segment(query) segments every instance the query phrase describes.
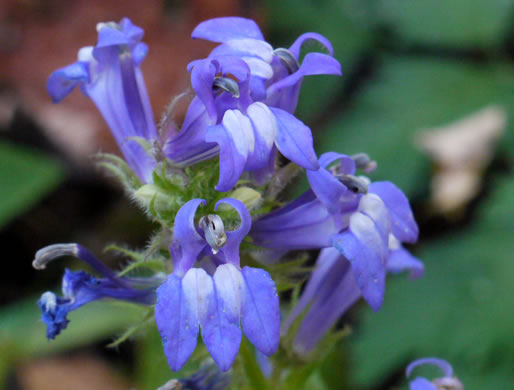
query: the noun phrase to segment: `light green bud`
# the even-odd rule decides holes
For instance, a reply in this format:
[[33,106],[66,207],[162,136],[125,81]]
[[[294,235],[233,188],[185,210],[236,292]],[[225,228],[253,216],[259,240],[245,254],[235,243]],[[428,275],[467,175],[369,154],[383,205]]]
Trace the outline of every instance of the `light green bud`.
[[262,200],[261,194],[257,191],[249,187],[239,187],[232,192],[229,196],[232,198],[237,199],[244,203],[246,207],[250,210],[257,208],[260,204]]
[[156,211],[163,211],[169,208],[172,202],[172,198],[170,196],[163,192],[156,186],[152,184],[145,184],[138,189],[133,195],[136,201],[144,207],[148,209],[152,204]]

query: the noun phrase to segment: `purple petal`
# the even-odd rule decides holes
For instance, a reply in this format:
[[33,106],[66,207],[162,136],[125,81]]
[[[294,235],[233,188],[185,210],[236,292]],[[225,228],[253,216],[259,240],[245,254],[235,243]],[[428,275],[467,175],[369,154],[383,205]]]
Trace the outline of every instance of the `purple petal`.
[[335,152],[326,152],[320,156],[319,161],[321,167],[326,168],[335,161],[339,159],[340,161],[340,167],[341,173],[347,174],[354,175],[356,170],[356,165],[354,160],[350,157],[344,154],[340,154]]
[[215,58],[223,56],[237,56],[242,57],[244,61],[248,58],[256,58],[261,60],[265,63],[270,64],[273,58],[273,47],[265,41],[248,38],[243,39],[230,40],[216,47],[209,55],[210,58]]
[[276,160],[277,150],[276,146],[273,146],[269,154],[267,162],[265,166],[252,172],[253,178],[255,182],[259,185],[263,185],[269,181],[272,177],[275,170],[275,164]]
[[255,352],[257,362],[263,374],[266,378],[270,378],[273,370],[273,365],[269,357],[265,355],[258,350],[256,350]]
[[266,99],[266,88],[265,84],[266,80],[260,77],[251,76],[250,79],[249,88],[251,92],[251,97],[253,101],[262,101]]
[[227,242],[220,250],[224,255],[226,261],[238,267],[240,263],[239,252],[239,246],[250,230],[251,226],[251,216],[245,205],[239,200],[231,198],[225,198],[218,201],[215,206],[215,211],[220,204],[227,204],[234,208],[239,214],[241,222],[239,228],[234,231],[226,231],[227,238]]
[[252,56],[243,56],[242,58],[248,66],[251,72],[252,76],[260,78],[266,80],[270,79],[273,75],[273,70],[270,64],[264,60],[260,58]]
[[421,377],[417,377],[417,378],[410,382],[409,385],[409,389],[412,390],[438,390],[436,386],[430,381],[426,379]]
[[243,302],[241,315],[243,331],[250,341],[259,351],[268,356],[276,352],[279,344],[280,336],[280,318],[279,301],[275,285],[268,272],[262,269],[248,267],[244,267],[242,271],[246,287]]
[[252,20],[239,17],[221,17],[219,18],[214,18],[200,23],[194,30],[192,34],[192,39],[203,39],[215,42],[223,42],[234,39],[251,38],[261,40],[265,39],[264,38],[257,24]]
[[305,57],[300,67],[297,71],[275,83],[269,88],[268,93],[272,95],[279,92],[282,88],[292,87],[299,82],[300,82],[303,77],[313,75],[341,75],[341,65],[334,57],[320,53],[308,53]]
[[53,102],[57,103],[67,96],[79,83],[87,83],[89,80],[88,64],[80,61],[57,70],[51,74],[47,82],[47,90],[51,97]]
[[[45,292],[37,303],[42,312],[42,321],[47,325],[47,339],[54,339],[62,330],[66,328],[69,322],[67,318],[68,313],[77,309],[93,301],[107,298],[152,306],[156,301],[156,287],[164,282],[162,277],[140,278],[136,279],[110,276],[112,270],[107,273],[108,278],[98,279],[83,271],[74,272],[66,269],[62,282],[63,297],[56,296],[53,292]],[[68,255],[77,256],[91,265],[96,269],[102,270],[103,264],[90,253],[77,253],[73,248],[74,244],[58,244],[44,248],[37,253],[34,265],[36,269],[43,269],[48,262],[55,258]]]
[[278,80],[270,85],[267,91],[266,103],[271,106],[279,108],[293,114],[297,106],[301,84],[304,76],[323,74],[332,74],[341,75],[340,63],[332,57],[321,53],[308,53],[305,57],[298,71],[288,75],[282,74],[276,70],[274,80]]
[[82,85],[83,92],[91,98],[109,126],[127,162],[144,183],[152,182],[152,173],[156,163],[154,159],[135,141],[130,137],[142,137],[151,142],[156,139],[157,133],[152,111],[140,69],[134,66],[133,61],[120,63],[117,57],[112,60],[103,64],[100,73],[91,76],[96,82]]
[[126,35],[123,31],[114,27],[111,27],[107,24],[99,24],[103,26],[98,30],[98,40],[95,48],[104,48],[112,46],[127,45],[132,44],[130,37]]
[[205,138],[207,142],[214,142],[218,144],[220,148],[220,178],[215,190],[223,192],[230,190],[238,181],[245,167],[249,151],[254,148],[255,142],[252,125],[248,117],[244,116],[239,110],[227,110],[224,115],[223,120],[221,125],[210,127],[207,131]]
[[216,120],[217,114],[214,102],[214,97],[212,89],[214,78],[218,70],[218,68],[212,60],[208,59],[205,60],[195,61],[194,65],[191,72],[191,84],[196,94],[205,106],[210,117],[212,119]]
[[213,279],[208,275],[206,271],[200,268],[191,268],[185,275],[182,280],[182,285],[185,297],[189,307],[196,309],[196,315],[200,324],[205,322],[209,307],[209,301],[213,299],[214,289]]
[[337,160],[341,160],[342,172],[345,173],[349,172],[354,173],[355,169],[355,161],[346,155],[330,152],[322,155],[319,160],[320,167],[317,171],[307,170],[307,177],[311,188],[321,202],[333,213],[341,212],[345,204],[345,196],[350,192],[351,197],[355,197],[353,193],[326,169],[330,164]]
[[140,65],[145,58],[148,53],[149,49],[147,44],[142,42],[140,42],[135,46],[133,51],[132,52],[133,60],[135,64],[136,65]]
[[142,137],[150,141],[156,139],[157,135],[150,103],[141,71],[135,66],[134,62],[131,58],[120,56],[120,66],[123,89],[123,93],[127,109],[134,131],[134,135]]
[[412,362],[407,366],[406,371],[406,376],[409,377],[414,369],[422,365],[428,364],[438,366],[443,372],[445,377],[453,377],[453,370],[451,365],[446,361],[439,358],[431,357],[429,358],[424,358],[418,359]]
[[212,157],[218,154],[216,144],[205,142],[206,129],[214,123],[208,116],[205,106],[196,95],[189,105],[181,130],[176,134],[170,134],[171,140],[165,145],[164,152],[166,156],[177,163],[187,166]]
[[84,94],[91,98],[109,126],[121,150],[126,161],[144,183],[152,182],[152,174],[156,161],[132,137],[142,137],[152,143],[157,137],[157,132],[150,103],[141,71],[137,66],[146,55],[147,47],[140,42],[144,31],[131,23],[129,19],[123,19],[119,27],[109,24],[101,24],[98,33],[98,44],[94,47],[84,47],[78,52],[79,62],[68,67],[60,69],[50,76],[48,83],[48,89],[54,101],[58,101],[64,97],[79,83]]
[[341,277],[348,267],[349,263],[345,260],[337,249],[333,248],[326,248],[321,250],[319,255],[316,261],[316,265],[310,276],[306,286],[300,298],[283,325],[282,332],[285,334],[294,321],[316,297],[323,299],[326,294],[319,293],[328,289],[332,290],[335,285],[328,280]]
[[136,42],[140,41],[143,37],[144,33],[144,31],[141,27],[137,26],[134,24],[132,22],[129,18],[125,17],[119,23],[122,31],[129,37],[131,41]]
[[191,268],[206,244],[205,240],[198,234],[194,224],[194,220],[197,209],[201,204],[205,205],[206,201],[202,199],[192,199],[183,205],[176,214],[173,233],[173,239],[170,250],[174,263],[174,272],[180,276],[184,274]]
[[334,237],[333,241],[333,245],[351,262],[356,281],[365,299],[375,311],[379,310],[383,301],[385,289],[386,261],[387,252],[384,248],[382,238],[371,218],[361,213],[355,213],[350,218],[350,229],[347,231]]
[[388,260],[387,265],[387,271],[393,273],[399,273],[405,271],[409,271],[410,279],[416,279],[422,277],[424,274],[424,264],[418,259],[412,255],[404,248],[400,247],[400,248],[390,251]]
[[389,212],[392,223],[392,229],[394,236],[402,242],[413,243],[417,241],[419,230],[413,214],[408,200],[404,193],[397,187],[393,183],[384,181],[385,182],[374,182],[370,184],[368,188],[369,192],[377,194],[384,202]]
[[224,76],[230,75],[234,76],[237,80],[242,81],[246,80],[249,76],[250,72],[250,69],[248,65],[244,60],[237,56],[223,56],[221,57],[216,57],[215,59],[220,65],[220,69]]
[[217,364],[221,371],[226,371],[231,367],[239,349],[241,338],[240,319],[243,282],[242,276],[239,270],[231,264],[225,264],[217,267],[214,277],[214,292],[213,297],[209,302],[207,313],[202,324],[202,335],[204,343],[206,347]]
[[329,247],[331,246],[331,239],[333,235],[338,233],[343,227],[344,222],[341,214],[333,214],[329,212],[323,204],[313,197],[312,192],[308,192],[291,204],[271,213],[253,223],[251,235],[255,244],[261,246],[268,248],[287,249],[291,250],[296,249],[311,249]]
[[250,105],[247,110],[247,114],[251,121],[254,129],[255,143],[254,149],[250,151],[246,169],[250,171],[260,169],[267,166],[269,162],[272,149],[273,148],[277,132],[277,126],[275,117],[266,105],[260,102],[257,102]]
[[337,321],[362,295],[354,276],[349,267],[345,268],[343,267],[349,263],[344,259],[340,258],[327,276],[327,285],[320,291],[321,295],[316,298],[303,319],[294,341],[294,350],[301,355],[306,355],[317,345],[322,338],[334,325]]
[[329,51],[330,55],[333,55],[333,49],[331,44],[329,40],[320,34],[316,33],[308,32],[310,33],[305,33],[299,36],[289,49],[290,52],[298,59],[299,59],[301,48],[307,41],[314,40],[321,44]]
[[285,111],[277,108],[270,108],[275,116],[277,124],[277,136],[275,142],[278,149],[285,157],[306,169],[315,170],[319,169],[319,165],[316,154],[313,147],[313,140],[311,130],[302,122],[292,115]]
[[175,274],[171,274],[166,281],[157,291],[157,302],[155,310],[155,317],[157,326],[163,343],[164,351],[170,367],[173,371],[179,371],[196,348],[199,325],[197,314],[197,307],[188,299],[184,290],[182,279]]
[[[120,22],[119,27],[105,23],[99,24],[97,44],[93,50],[93,56],[100,62],[108,61],[112,57],[116,57],[120,55],[119,51],[119,47],[128,48],[134,56],[133,51],[141,40],[144,34],[143,29],[131,23],[129,19],[125,18]],[[141,55],[142,55],[141,48],[137,48],[137,57],[139,63],[142,60]]]
[[374,223],[377,230],[380,234],[382,238],[381,245],[381,251],[385,251],[388,246],[390,233],[391,233],[391,220],[387,209],[384,203],[377,195],[369,193],[361,197],[358,208],[359,212],[369,217]]

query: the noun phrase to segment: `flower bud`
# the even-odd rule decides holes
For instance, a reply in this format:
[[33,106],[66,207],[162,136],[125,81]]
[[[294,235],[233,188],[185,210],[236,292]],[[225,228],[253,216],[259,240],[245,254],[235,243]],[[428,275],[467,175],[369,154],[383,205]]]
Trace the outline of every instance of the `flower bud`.
[[153,184],[145,184],[136,191],[133,195],[137,202],[141,205],[147,209],[151,207],[157,211],[157,212],[164,211],[170,208],[170,204],[173,200],[170,196],[163,192],[156,186]]
[[239,187],[230,194],[230,197],[239,200],[250,210],[254,209],[258,207],[262,199],[261,194],[257,191],[249,187]]

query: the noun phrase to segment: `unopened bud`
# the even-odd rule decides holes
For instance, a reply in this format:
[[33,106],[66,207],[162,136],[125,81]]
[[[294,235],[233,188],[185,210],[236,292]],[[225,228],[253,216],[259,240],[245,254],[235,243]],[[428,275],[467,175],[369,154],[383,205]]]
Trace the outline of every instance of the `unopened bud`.
[[261,194],[257,191],[249,187],[239,187],[230,194],[230,198],[237,199],[244,203],[245,206],[250,210],[254,209],[260,205],[262,198]]
[[145,184],[138,189],[133,195],[136,200],[145,207],[148,208],[152,206],[156,211],[162,210],[166,210],[169,206],[170,201],[170,197],[165,193],[161,191],[158,187],[153,184]]

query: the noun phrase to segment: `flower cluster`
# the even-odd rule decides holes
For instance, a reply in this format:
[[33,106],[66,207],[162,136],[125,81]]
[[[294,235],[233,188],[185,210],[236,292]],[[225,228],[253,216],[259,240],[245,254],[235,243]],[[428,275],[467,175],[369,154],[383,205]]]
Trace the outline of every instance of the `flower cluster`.
[[[58,256],[71,255],[83,260],[104,276],[100,280],[83,272],[66,271],[63,282],[63,298],[46,292],[39,302],[49,338],[53,338],[68,325],[67,313],[93,300],[104,298],[119,299],[155,307],[155,318],[170,368],[179,371],[195,350],[199,332],[207,349],[222,372],[228,370],[236,358],[243,333],[261,355],[271,356],[278,350],[281,332],[287,333],[295,319],[302,318],[294,343],[294,349],[301,354],[309,353],[343,313],[362,296],[377,311],[383,303],[386,273],[409,270],[414,278],[423,274],[423,265],[401,245],[417,241],[418,229],[408,201],[403,192],[390,182],[372,182],[365,176],[356,176],[356,171],[371,172],[377,165],[364,154],[349,156],[333,152],[316,157],[311,130],[294,115],[303,78],[312,75],[341,75],[341,68],[327,39],[316,33],[304,33],[288,48],[272,48],[254,21],[237,17],[210,19],[197,26],[191,37],[219,43],[206,58],[193,61],[188,66],[193,94],[183,122],[164,121],[159,130],[155,123],[140,66],[148,51],[142,40],[143,31],[128,20],[98,24],[97,46],[80,49],[77,62],[53,72],[48,81],[48,91],[56,103],[77,87],[95,103],[111,130],[127,164],[140,182],[134,192],[146,185],[158,186],[178,207],[174,209],[165,201],[163,208],[169,207],[166,220],[152,212],[157,194],[153,196],[147,210],[170,233],[169,258],[163,261],[174,265],[170,275],[158,273],[148,278],[121,276],[106,267],[79,244],[59,244],[44,248],[37,253],[34,266],[39,269]],[[275,283],[265,268],[290,250],[321,249],[315,268],[297,304],[281,327],[281,310]],[[306,169],[310,189],[294,201],[277,208],[276,194],[287,180],[292,165]],[[212,191],[184,198],[194,169],[215,170],[217,182]],[[270,249],[274,254],[263,260],[263,268],[242,265],[242,254],[249,258],[257,247]],[[325,52],[304,52],[304,43],[312,41]],[[291,162],[280,169],[278,153]]]

